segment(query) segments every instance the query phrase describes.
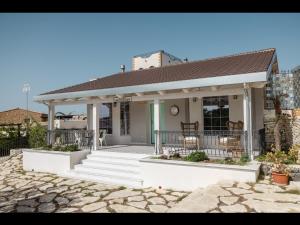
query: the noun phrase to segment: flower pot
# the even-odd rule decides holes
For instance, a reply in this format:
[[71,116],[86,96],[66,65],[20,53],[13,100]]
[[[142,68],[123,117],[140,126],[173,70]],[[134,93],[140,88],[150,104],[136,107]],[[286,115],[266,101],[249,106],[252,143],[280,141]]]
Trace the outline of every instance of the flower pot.
[[279,184],[288,185],[289,180],[289,176],[288,176],[284,174],[273,172],[272,173],[272,178],[274,182]]

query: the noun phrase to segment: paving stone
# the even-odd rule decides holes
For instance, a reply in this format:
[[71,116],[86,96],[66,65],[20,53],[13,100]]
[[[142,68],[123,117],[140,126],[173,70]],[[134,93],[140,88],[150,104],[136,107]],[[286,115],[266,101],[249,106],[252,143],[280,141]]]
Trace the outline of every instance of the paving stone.
[[46,192],[50,194],[51,193],[61,193],[69,189],[68,188],[67,186],[61,186],[59,187],[54,187],[48,188]]
[[155,192],[159,194],[166,194],[170,192],[170,191],[163,189],[155,189]]
[[280,212],[300,212],[300,204],[287,203],[269,202],[252,199],[249,199],[249,200],[242,202],[242,203],[246,205],[250,208],[252,208],[257,212],[273,213]]
[[221,201],[227,205],[231,205],[237,202],[238,198],[239,197],[220,197],[220,201]]
[[45,194],[39,191],[32,191],[34,192],[29,192],[27,196],[28,199],[37,198],[44,195]]
[[30,207],[26,206],[18,206],[16,209],[17,212],[24,213],[31,213],[35,211],[35,208]]
[[0,213],[8,213],[16,211],[15,210],[15,205],[8,205],[0,208]]
[[154,197],[155,197],[159,195],[153,192],[149,192],[147,193],[146,193],[141,194],[147,198]]
[[167,200],[165,201],[169,201],[167,202],[171,201],[175,201],[179,198],[171,195],[162,195],[163,198]]
[[260,192],[266,193],[279,192],[284,192],[284,190],[278,186],[274,185],[262,184],[255,184],[254,187],[253,187],[255,191]]
[[144,213],[148,212],[148,211],[141,209],[140,209],[130,206],[118,204],[116,204],[108,206],[116,212],[119,213]]
[[159,197],[153,197],[148,199],[147,199],[150,203],[154,205],[159,204],[166,204],[166,202],[163,198]]
[[100,191],[96,192],[93,192],[92,195],[98,197],[102,197],[108,194],[110,192],[108,191]]
[[97,197],[84,197],[76,199],[75,199],[71,201],[68,205],[71,206],[81,206],[91,203],[98,201],[101,198]]
[[222,180],[216,184],[223,188],[233,187],[232,186],[236,183],[232,180]]
[[237,195],[241,195],[245,194],[254,193],[252,190],[248,190],[240,188],[228,188],[226,189]]
[[72,200],[75,199],[81,198],[85,197],[85,194],[81,193],[69,193],[71,194],[64,195],[62,196]]
[[104,207],[102,208],[101,208],[97,210],[90,212],[93,213],[111,213],[107,210],[108,209]]
[[39,187],[38,189],[41,191],[44,191],[48,189],[49,188],[53,187],[55,185],[51,183],[48,183],[44,185]]
[[61,182],[65,180],[65,178],[63,178],[59,177],[55,179],[50,182],[56,184]]
[[197,189],[188,196],[181,201],[177,203],[174,207],[168,210],[168,212],[181,212],[194,213],[207,212],[214,209],[218,207],[219,202],[218,195],[208,194],[204,194],[204,190],[202,188],[198,188],[200,189]]
[[251,194],[247,194],[243,196],[246,199],[252,199],[264,201],[273,202],[281,202],[300,203],[300,195],[295,194],[283,193],[255,193]]
[[39,180],[43,181],[47,181],[46,182],[56,179],[54,177],[46,176],[48,177],[44,177]]
[[99,184],[94,184],[96,185],[92,185],[85,188],[99,191],[110,190],[118,189],[120,186],[113,185],[109,186],[111,185]]
[[15,186],[15,188],[19,189],[20,188],[26,185],[32,181],[29,180],[25,180],[18,182]]
[[50,213],[55,211],[55,205],[53,203],[47,202],[49,203],[42,203],[38,208],[38,212],[46,213]]
[[65,205],[69,203],[69,200],[66,198],[61,197],[57,197],[56,199],[55,197],[55,202],[56,200],[57,204],[61,206],[61,205]]
[[12,187],[7,186],[9,187],[2,188],[0,191],[1,192],[10,192],[16,189]]
[[89,212],[97,210],[101,208],[106,207],[107,203],[105,202],[98,202],[94,203],[86,205],[80,209],[84,212]]
[[75,212],[79,210],[78,208],[74,208],[71,207],[67,208],[60,208],[54,212],[58,213],[70,213]]
[[223,212],[232,213],[238,213],[247,212],[247,210],[245,206],[240,204],[234,204],[236,205],[224,206],[220,206],[220,210]]
[[161,205],[149,205],[149,208],[151,212],[160,213],[166,212],[169,208],[167,206]]
[[208,194],[213,195],[218,197],[225,196],[231,196],[232,194],[228,191],[224,189],[217,185],[212,185],[210,186],[205,189],[205,193]]
[[138,201],[143,201],[144,200],[144,196],[135,196],[131,197],[128,197],[127,201],[129,202],[133,201],[137,202]]
[[144,193],[149,192],[154,192],[156,189],[152,187],[150,187],[143,189],[143,191]]
[[35,199],[30,199],[28,200],[23,200],[18,202],[18,205],[23,206],[35,207],[39,204],[38,203]]
[[247,190],[251,188],[251,186],[245,183],[241,182],[237,184],[237,187],[240,188],[247,189]]
[[62,186],[67,185],[65,186],[70,186],[78,184],[82,182],[81,180],[67,179],[69,180],[67,180],[57,183],[57,186]]
[[115,199],[109,200],[109,204],[123,204],[124,202],[124,198],[117,198],[119,199]]
[[170,208],[175,206],[176,204],[176,202],[171,201],[169,202],[168,202],[167,206],[171,207]]
[[89,195],[95,192],[93,191],[95,190],[82,190],[81,193]]
[[103,199],[106,200],[108,200],[118,198],[123,198],[139,195],[142,193],[139,191],[134,191],[127,189],[123,189],[125,190],[116,191],[111,193]]
[[172,192],[169,194],[180,197],[187,195],[187,193],[183,192]]
[[126,204],[137,208],[145,209],[145,208],[147,204],[147,202],[145,201],[140,201],[134,202],[136,201],[133,201],[129,202]]
[[50,202],[55,198],[57,194],[56,193],[52,193],[50,194],[46,194],[41,197],[40,197],[39,201],[43,203],[49,203]]
[[77,193],[81,192],[82,189],[81,188],[78,188],[70,190],[60,193],[63,195],[72,194],[73,193]]
[[9,205],[16,204],[18,201],[15,199],[10,199],[12,200],[0,202],[0,207],[5,207]]

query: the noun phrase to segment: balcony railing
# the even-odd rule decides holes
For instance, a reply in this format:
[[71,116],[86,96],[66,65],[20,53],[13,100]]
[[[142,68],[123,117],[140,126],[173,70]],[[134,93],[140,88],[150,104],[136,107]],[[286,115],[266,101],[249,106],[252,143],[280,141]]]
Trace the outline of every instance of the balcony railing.
[[[163,154],[167,152],[169,154],[179,153],[181,155],[187,155],[195,151],[202,151],[206,153],[209,157],[224,158],[229,157],[234,158],[238,158],[244,155],[248,155],[250,158],[250,154],[248,143],[248,135],[246,131],[193,131],[189,132],[177,131],[155,131],[156,140],[159,140],[159,143],[156,143],[156,154]],[[258,131],[252,133],[253,145],[253,151],[254,155],[259,155],[262,151],[264,146],[263,133]]]
[[79,148],[84,149],[91,149],[93,145],[92,140],[93,142],[93,134],[94,134],[93,130],[84,130],[80,129],[76,130],[60,129],[57,129],[53,130],[48,130],[47,133],[47,142],[48,144],[52,144],[54,146],[61,146],[77,144]]

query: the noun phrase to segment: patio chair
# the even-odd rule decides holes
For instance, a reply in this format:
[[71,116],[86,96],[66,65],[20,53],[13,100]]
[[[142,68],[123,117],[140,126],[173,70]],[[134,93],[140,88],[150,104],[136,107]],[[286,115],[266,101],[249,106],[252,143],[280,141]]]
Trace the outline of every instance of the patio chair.
[[241,121],[235,122],[231,121],[227,121],[226,125],[228,129],[228,133],[227,131],[223,131],[225,132],[223,133],[228,135],[220,135],[218,138],[218,145],[224,149],[228,152],[232,152],[233,153],[237,156],[240,156],[243,150],[241,143],[241,132],[243,129],[243,122]]
[[181,122],[181,124],[183,143],[184,150],[186,150],[187,146],[190,147],[196,146],[199,151],[200,145],[200,136],[198,133],[199,126],[199,122],[198,121],[194,123],[185,123]]
[[103,142],[107,147],[106,138],[107,132],[104,128],[103,130],[100,130],[100,135],[99,140],[101,148],[103,146]]
[[79,146],[80,146],[82,141],[79,133],[77,132],[75,132],[75,143]]

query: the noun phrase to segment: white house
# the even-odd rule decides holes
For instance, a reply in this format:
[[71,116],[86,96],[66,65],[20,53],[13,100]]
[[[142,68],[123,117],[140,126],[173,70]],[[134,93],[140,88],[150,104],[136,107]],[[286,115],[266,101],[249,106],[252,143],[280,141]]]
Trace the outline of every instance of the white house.
[[[117,145],[135,146],[134,153],[144,153],[145,149],[159,154],[165,151],[184,152],[196,149],[206,151],[208,155],[220,156],[235,152],[245,153],[253,158],[257,149],[257,132],[264,127],[263,123],[265,86],[269,77],[278,72],[276,49],[272,48],[261,50],[189,62],[180,59],[162,51],[155,52],[133,57],[133,71],[125,71],[76,85],[48,92],[34,97],[35,101],[48,105],[48,129],[53,132],[55,109],[56,105],[72,105],[85,104],[87,109],[87,130],[93,130],[93,150],[110,149]],[[108,147],[99,148],[99,132],[103,128],[109,133],[106,138]],[[183,126],[194,126],[194,131],[188,135],[184,135]],[[240,129],[231,130],[227,125],[231,123],[236,125],[241,124]],[[230,140],[238,138],[235,148],[228,147]],[[106,115],[100,115],[100,107],[104,111]],[[48,141],[56,141],[52,139]]]

